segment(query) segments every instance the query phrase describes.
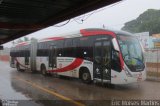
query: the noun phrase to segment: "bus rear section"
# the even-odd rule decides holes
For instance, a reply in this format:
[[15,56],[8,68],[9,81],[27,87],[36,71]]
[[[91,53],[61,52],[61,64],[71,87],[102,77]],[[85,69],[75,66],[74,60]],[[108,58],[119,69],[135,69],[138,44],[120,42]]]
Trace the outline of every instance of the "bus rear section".
[[23,42],[15,45],[11,48],[10,55],[10,66],[13,68],[17,68],[17,71],[21,71],[30,70],[33,72],[37,71],[36,70],[36,65],[37,49],[37,41],[36,39],[32,39],[31,42]]
[[15,46],[11,48],[10,55],[10,66],[13,68],[17,68],[18,72],[19,71],[25,70],[30,68],[30,60],[29,62],[30,58],[30,43],[26,42],[21,42],[23,43],[20,43]]

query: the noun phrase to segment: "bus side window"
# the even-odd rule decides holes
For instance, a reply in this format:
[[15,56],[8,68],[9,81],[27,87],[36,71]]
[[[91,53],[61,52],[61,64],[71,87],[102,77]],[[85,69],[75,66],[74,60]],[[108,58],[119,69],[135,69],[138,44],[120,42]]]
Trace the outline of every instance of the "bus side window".
[[65,57],[73,57],[72,46],[72,39],[66,39],[64,43],[64,53]]
[[78,55],[80,56],[77,56],[86,60],[92,61],[93,54],[92,50],[93,52],[92,44],[91,46],[92,42],[92,39],[88,37],[84,37],[80,38],[79,44],[80,46]]
[[78,51],[79,47],[78,44],[79,46],[79,38],[74,38],[73,41],[73,48],[72,46],[73,50],[73,57],[77,57],[77,54],[79,50]]
[[57,51],[57,57],[63,57],[64,56],[63,47],[64,41],[62,40],[58,40],[60,41],[54,41],[56,42],[57,48],[56,47]]

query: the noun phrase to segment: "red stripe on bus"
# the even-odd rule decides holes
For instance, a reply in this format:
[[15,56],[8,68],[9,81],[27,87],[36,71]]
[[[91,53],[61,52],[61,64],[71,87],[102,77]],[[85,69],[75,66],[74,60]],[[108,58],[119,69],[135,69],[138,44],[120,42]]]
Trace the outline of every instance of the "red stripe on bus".
[[65,72],[70,71],[78,67],[82,64],[83,60],[83,59],[76,58],[71,64],[65,67],[58,69],[52,70],[48,70],[48,72]]
[[22,43],[21,43],[15,46],[17,47],[21,46],[28,45],[28,43],[24,42]]
[[48,38],[43,39],[45,40],[64,40],[64,38],[62,37],[52,37]]
[[90,31],[86,30],[80,30],[80,33],[84,36],[88,36],[97,35],[106,34],[104,35],[109,35],[115,38],[116,37],[115,33],[110,31],[106,31],[94,30]]
[[121,66],[121,69],[124,70],[124,61],[123,60],[122,53],[119,53],[120,62]]
[[[124,60],[121,52],[119,52],[119,56],[121,68],[121,70],[124,70]],[[118,44],[119,49],[120,47],[120,46],[117,39],[116,40]]]

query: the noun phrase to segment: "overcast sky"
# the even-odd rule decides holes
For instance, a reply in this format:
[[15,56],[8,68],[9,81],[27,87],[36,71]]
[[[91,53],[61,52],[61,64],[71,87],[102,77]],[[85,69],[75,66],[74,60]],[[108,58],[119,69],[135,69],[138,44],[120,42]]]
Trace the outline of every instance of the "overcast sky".
[[[102,8],[98,10],[93,11],[85,15],[83,15],[79,18],[74,18],[75,20],[72,19],[69,23],[64,26],[60,27],[55,27],[54,25],[50,27],[44,29],[40,31],[35,32],[26,36],[30,37],[29,38],[33,37],[39,39],[40,39],[48,37],[58,36],[58,35],[70,32],[84,28],[103,28],[103,25],[105,25],[105,28],[113,28],[119,30],[124,26],[124,23],[132,20],[135,19],[141,14],[148,9],[160,9],[160,0],[123,0],[122,2],[110,5]],[[11,43],[8,43],[3,45],[6,47],[10,47],[11,45]],[[65,22],[61,23],[55,26],[59,26],[65,23]],[[83,23],[82,23],[81,19],[84,19]],[[94,13],[91,15],[89,14]]]

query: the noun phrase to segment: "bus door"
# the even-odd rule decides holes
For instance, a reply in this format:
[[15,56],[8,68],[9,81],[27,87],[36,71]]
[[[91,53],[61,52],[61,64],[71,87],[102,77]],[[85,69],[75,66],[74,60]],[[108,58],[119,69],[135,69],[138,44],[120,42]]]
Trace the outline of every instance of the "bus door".
[[99,81],[103,83],[104,82],[110,82],[111,80],[111,43],[108,39],[106,42],[106,40],[104,41],[99,41],[94,43],[94,74],[93,72],[94,76],[94,80]]
[[24,60],[25,66],[28,66],[29,64],[29,52],[28,48],[25,48],[24,53],[23,51],[24,55]]
[[25,65],[29,65],[29,57],[27,56],[25,56]]
[[53,68],[51,69],[56,68],[56,47],[57,46],[54,45],[50,46],[49,55],[49,68]]
[[29,65],[29,60],[28,51],[25,51],[25,65]]

